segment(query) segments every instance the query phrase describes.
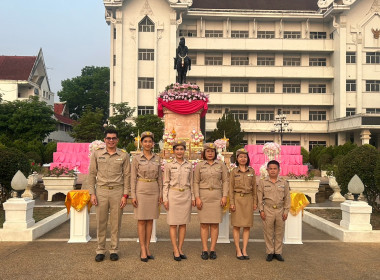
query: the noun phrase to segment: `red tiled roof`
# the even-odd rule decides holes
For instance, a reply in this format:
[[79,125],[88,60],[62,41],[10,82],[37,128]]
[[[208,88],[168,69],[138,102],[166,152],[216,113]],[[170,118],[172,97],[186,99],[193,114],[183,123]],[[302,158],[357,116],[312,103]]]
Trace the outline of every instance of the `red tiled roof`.
[[54,115],[60,123],[64,123],[66,124],[73,125],[71,124],[75,121],[67,117],[65,117],[59,114],[55,113],[54,114]]
[[32,70],[37,57],[35,56],[0,56],[0,80],[28,80],[29,77]]
[[65,104],[63,103],[54,103],[54,113],[61,115],[63,114],[63,111],[65,107]]
[[235,1],[227,0],[193,0],[193,4],[190,8],[211,9],[233,9],[256,10],[290,10],[317,11],[318,9],[317,0],[233,0]]

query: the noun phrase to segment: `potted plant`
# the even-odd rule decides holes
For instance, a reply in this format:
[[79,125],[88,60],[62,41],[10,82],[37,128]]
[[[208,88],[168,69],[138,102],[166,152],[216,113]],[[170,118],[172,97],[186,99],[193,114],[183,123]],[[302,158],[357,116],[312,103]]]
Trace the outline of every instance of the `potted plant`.
[[57,193],[62,193],[66,195],[70,191],[74,189],[77,181],[77,176],[74,170],[62,166],[58,166],[49,171],[47,176],[45,176],[42,178],[45,188],[48,192],[48,201],[52,201],[53,195]]
[[303,193],[311,198],[311,203],[315,203],[315,196],[316,194],[319,190],[319,186],[320,180],[314,180],[314,172],[310,172],[306,175],[296,175],[292,173],[288,173],[288,175],[289,179],[287,179],[289,186],[292,191]]

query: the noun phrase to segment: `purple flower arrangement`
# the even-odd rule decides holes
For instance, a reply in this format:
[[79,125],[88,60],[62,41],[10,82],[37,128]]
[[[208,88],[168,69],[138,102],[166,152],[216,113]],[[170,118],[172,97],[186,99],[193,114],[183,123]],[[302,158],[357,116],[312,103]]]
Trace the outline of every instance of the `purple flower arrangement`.
[[166,102],[178,100],[187,100],[190,102],[194,100],[202,100],[206,102],[210,101],[209,100],[209,95],[204,93],[205,92],[201,92],[199,86],[194,84],[182,84],[176,83],[174,84],[168,85],[165,89],[165,91],[159,94],[158,99],[161,99]]

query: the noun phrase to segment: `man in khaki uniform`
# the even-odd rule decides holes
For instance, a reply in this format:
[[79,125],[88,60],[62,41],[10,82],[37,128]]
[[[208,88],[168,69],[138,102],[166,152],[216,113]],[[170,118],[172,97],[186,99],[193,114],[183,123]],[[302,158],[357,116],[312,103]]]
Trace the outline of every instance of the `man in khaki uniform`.
[[282,254],[282,244],[285,227],[285,222],[287,218],[290,206],[290,198],[288,182],[282,178],[279,178],[280,165],[277,161],[273,160],[268,162],[267,169],[269,176],[266,178],[259,181],[257,193],[259,212],[263,223],[264,237],[266,245],[267,261],[271,261],[275,258],[280,261],[285,261],[281,254]]
[[106,236],[108,217],[110,212],[111,239],[110,250],[110,260],[115,261],[119,260],[118,249],[121,221],[123,210],[127,202],[129,186],[130,186],[130,162],[129,155],[123,150],[117,149],[118,137],[118,132],[114,129],[108,129],[105,133],[105,138],[106,148],[96,150],[91,156],[88,180],[88,186],[91,197],[91,203],[96,206],[97,228],[98,245],[95,260],[99,262],[103,261],[106,253]]

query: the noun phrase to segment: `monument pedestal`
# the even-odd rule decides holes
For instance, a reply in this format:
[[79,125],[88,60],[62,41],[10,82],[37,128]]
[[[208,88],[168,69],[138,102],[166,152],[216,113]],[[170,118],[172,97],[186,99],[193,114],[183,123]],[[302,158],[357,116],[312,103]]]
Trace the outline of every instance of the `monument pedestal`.
[[11,198],[6,201],[3,205],[3,209],[5,210],[5,221],[3,225],[3,229],[22,230],[32,227],[35,223],[35,220],[33,218],[33,210],[35,203],[35,201],[28,198]]
[[217,243],[230,243],[229,234],[229,228],[230,222],[229,215],[229,211],[226,211],[223,215],[222,223],[219,224],[219,232],[218,239]]
[[295,216],[294,216],[290,213],[289,212],[288,217],[285,223],[284,245],[285,244],[303,244],[302,239],[302,211],[301,211]]
[[71,206],[70,213],[70,238],[68,242],[69,243],[87,243],[91,238],[89,234],[89,219],[88,206],[86,205],[81,211],[77,211],[72,207]]
[[342,219],[340,223],[340,226],[346,229],[356,231],[372,231],[372,226],[370,223],[370,219],[372,211],[372,207],[368,205],[368,203],[361,201],[348,201],[341,203]]

